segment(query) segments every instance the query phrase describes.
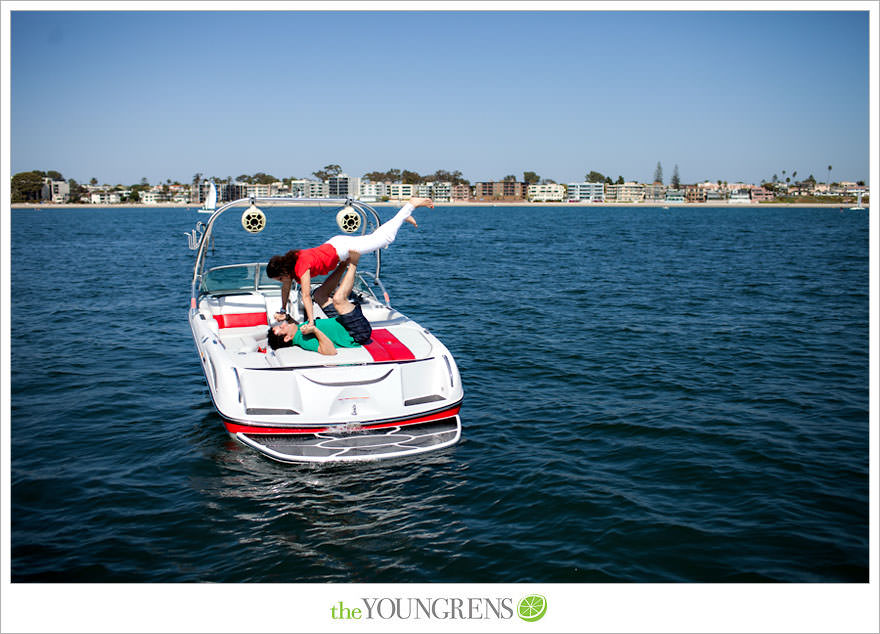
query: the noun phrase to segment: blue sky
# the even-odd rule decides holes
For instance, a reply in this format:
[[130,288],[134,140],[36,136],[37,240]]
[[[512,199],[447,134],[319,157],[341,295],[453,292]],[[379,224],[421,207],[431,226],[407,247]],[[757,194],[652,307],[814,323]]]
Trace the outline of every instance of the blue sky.
[[867,11],[692,12],[508,11],[379,12],[11,11],[11,172],[56,169],[67,178],[113,183],[190,181],[196,172],[221,177],[264,172],[280,177],[307,177],[330,162],[352,175],[394,168],[430,173],[439,169],[459,170],[472,182],[530,171],[559,182],[582,180],[590,169],[629,180],[650,180],[659,160],[667,183],[677,164],[683,182],[716,180],[760,182],[784,171],[825,181],[830,163],[834,180],[869,180],[869,15]]

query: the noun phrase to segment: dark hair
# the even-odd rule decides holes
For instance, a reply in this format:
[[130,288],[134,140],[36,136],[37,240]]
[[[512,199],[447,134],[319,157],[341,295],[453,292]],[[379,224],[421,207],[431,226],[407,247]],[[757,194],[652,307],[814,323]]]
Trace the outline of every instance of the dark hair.
[[273,328],[269,327],[267,335],[267,344],[273,351],[281,348],[292,347],[293,345],[293,341],[284,341],[285,336],[284,334],[278,335],[273,332]]
[[294,270],[300,250],[289,250],[286,254],[273,256],[268,262],[266,269],[266,273],[268,277],[273,278],[279,277],[280,275],[285,274],[292,276],[294,275]]
[[[267,335],[267,345],[273,350],[293,346],[293,340],[287,341],[284,340],[285,336],[284,334],[280,335],[276,335],[273,330],[274,327],[270,326]],[[296,320],[289,316],[284,319],[288,323],[297,324]]]

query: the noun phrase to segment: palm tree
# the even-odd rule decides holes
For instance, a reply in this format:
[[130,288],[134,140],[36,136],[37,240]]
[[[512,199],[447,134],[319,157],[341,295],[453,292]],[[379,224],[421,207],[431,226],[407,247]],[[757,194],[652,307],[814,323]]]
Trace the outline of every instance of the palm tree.
[[828,180],[827,185],[828,183],[829,194],[830,192],[831,178],[832,165],[828,165],[828,168],[827,166],[829,177],[828,175]]

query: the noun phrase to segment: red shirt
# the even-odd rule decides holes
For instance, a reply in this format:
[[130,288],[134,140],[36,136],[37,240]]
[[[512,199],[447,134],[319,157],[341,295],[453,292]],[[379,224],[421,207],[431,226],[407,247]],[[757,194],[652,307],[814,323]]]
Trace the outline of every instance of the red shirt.
[[314,248],[303,250],[299,253],[294,272],[296,278],[300,279],[307,269],[312,277],[327,274],[333,271],[339,263],[338,256],[335,247],[328,243],[326,243]]

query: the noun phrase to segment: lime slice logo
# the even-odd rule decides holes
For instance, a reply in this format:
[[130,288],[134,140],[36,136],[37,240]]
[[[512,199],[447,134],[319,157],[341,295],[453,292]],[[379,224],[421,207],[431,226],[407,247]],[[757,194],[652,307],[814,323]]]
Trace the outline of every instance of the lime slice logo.
[[539,620],[545,615],[547,607],[547,602],[544,596],[538,595],[530,595],[523,598],[518,605],[518,615],[523,621],[530,622],[534,622]]

